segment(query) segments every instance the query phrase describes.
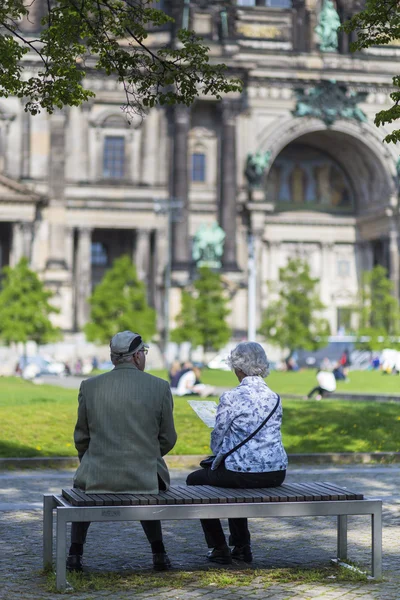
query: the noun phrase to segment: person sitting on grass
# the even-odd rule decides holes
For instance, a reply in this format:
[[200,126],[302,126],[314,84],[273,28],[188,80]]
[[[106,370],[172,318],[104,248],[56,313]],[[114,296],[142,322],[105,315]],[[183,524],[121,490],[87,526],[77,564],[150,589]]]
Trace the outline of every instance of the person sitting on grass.
[[199,368],[187,362],[181,373],[176,387],[174,388],[171,381],[171,390],[174,395],[181,396],[191,395],[205,397],[215,395],[215,388],[211,386],[202,383],[200,379],[201,375],[201,372]]
[[316,400],[321,400],[323,396],[336,390],[336,380],[334,375],[332,372],[319,369],[316,376],[318,385],[311,390],[305,399],[311,399],[316,392],[317,394],[315,397]]
[[[114,370],[81,382],[78,401],[78,416],[73,437],[80,462],[74,478],[74,487],[89,493],[155,494],[168,489],[170,480],[169,473],[163,457],[174,447],[177,437],[174,426],[173,413],[173,401],[169,385],[166,381],[144,372],[148,348],[139,334],[129,331],[116,333],[109,344]],[[154,569],[158,571],[169,569],[171,565],[164,547],[160,520],[148,520],[141,523],[152,549]],[[71,544],[66,568],[70,571],[82,571],[83,548],[90,522],[74,522],[71,527]]]

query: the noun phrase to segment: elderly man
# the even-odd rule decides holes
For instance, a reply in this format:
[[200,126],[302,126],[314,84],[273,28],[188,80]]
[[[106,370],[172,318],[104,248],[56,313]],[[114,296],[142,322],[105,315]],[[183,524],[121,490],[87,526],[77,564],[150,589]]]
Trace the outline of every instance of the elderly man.
[[[74,486],[90,493],[147,493],[154,494],[167,489],[170,481],[167,467],[162,457],[172,449],[177,439],[173,418],[173,402],[169,383],[144,372],[148,346],[144,344],[140,335],[129,330],[115,334],[110,343],[111,359],[115,367],[112,371],[82,382],[79,393],[78,416],[74,434],[75,445],[81,462],[74,478]],[[151,545],[155,570],[166,570],[171,566],[164,547],[160,521],[142,521],[142,526]],[[71,531],[71,545],[67,562],[67,569],[77,571],[82,570],[82,554],[89,523],[73,523]]]

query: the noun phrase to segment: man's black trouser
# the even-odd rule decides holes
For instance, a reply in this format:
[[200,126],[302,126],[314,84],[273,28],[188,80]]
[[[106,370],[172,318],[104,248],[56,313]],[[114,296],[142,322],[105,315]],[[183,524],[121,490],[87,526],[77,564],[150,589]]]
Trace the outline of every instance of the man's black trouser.
[[[191,473],[187,478],[186,485],[204,485],[234,488],[254,488],[275,487],[281,485],[285,478],[286,470],[261,473],[257,473],[239,472],[227,470],[224,465],[220,465],[215,471],[210,468],[201,469]],[[219,519],[202,519],[201,523],[205,536],[206,542],[209,548],[213,548],[223,546],[226,542],[225,536]],[[229,541],[229,545],[234,546],[242,546],[250,543],[250,534],[248,528],[248,522],[246,518],[239,518],[235,519],[228,519],[230,534]]]
[[[142,521],[140,522],[147,538],[150,544],[157,542],[161,542],[163,538],[162,535],[161,521]],[[73,522],[71,525],[71,544],[78,544],[82,545],[85,543],[90,522]],[[166,490],[166,486],[162,479],[158,475],[159,490],[162,491]]]

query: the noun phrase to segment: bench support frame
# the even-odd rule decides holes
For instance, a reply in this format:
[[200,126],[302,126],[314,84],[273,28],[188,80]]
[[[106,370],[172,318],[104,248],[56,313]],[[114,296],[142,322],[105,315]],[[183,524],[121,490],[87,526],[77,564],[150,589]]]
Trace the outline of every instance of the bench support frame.
[[341,560],[347,559],[347,515],[371,515],[371,540],[372,544],[371,569],[372,578],[380,578],[382,573],[382,501],[372,499],[337,501],[248,503],[135,506],[112,506],[78,507],[70,505],[62,496],[44,495],[43,555],[44,567],[48,569],[52,562],[53,510],[56,509],[57,518],[56,531],[56,585],[58,591],[66,591],[66,526],[68,522],[96,522],[119,521],[204,519],[211,518],[252,518],[337,516],[337,557]]

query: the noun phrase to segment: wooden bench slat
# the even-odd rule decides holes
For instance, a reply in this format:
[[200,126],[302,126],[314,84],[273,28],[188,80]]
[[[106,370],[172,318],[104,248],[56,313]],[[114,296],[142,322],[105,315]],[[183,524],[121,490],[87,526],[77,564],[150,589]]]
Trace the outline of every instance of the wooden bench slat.
[[326,490],[318,487],[318,485],[315,481],[311,484],[306,484],[306,486],[315,496],[315,500],[319,495],[319,501],[328,501],[330,498],[330,496]]
[[171,504],[184,504],[184,501],[182,497],[178,494],[174,494],[172,489],[167,491],[161,491],[160,490],[159,495],[161,498],[165,498],[168,503]]
[[297,484],[293,483],[287,484],[285,482],[285,486],[295,494],[296,494],[296,501],[311,501],[313,500],[313,496],[309,491],[305,490],[303,486],[301,484]]
[[280,487],[269,487],[267,488],[260,488],[263,494],[271,497],[271,502],[287,502],[295,500],[295,496],[287,490],[286,492]]
[[119,504],[124,506],[131,505],[131,501],[130,500],[127,496],[129,495],[125,494],[116,494],[114,495],[119,501],[121,503]]
[[192,497],[194,502],[193,503],[199,504],[210,503],[210,500],[205,493],[200,491],[199,488],[203,486],[188,486],[187,489],[187,493]]
[[186,501],[185,503],[192,504],[193,504],[193,497],[188,493],[187,492],[187,487],[185,486],[178,486],[174,487],[174,490],[178,490],[179,492]]
[[137,496],[133,494],[126,494],[129,500],[130,504],[130,505],[134,506],[143,504],[148,505],[148,502],[145,500],[140,498],[140,496]]
[[168,492],[180,497],[182,500],[184,505],[185,504],[192,504],[193,500],[190,496],[185,494],[183,488],[182,490],[180,486],[176,486],[169,489]]
[[85,505],[85,501],[80,498],[73,489],[62,489],[62,496],[68,500],[72,505],[80,507]]
[[73,490],[85,503],[85,505],[89,506],[93,506],[95,505],[95,501],[87,494],[82,490],[81,490],[78,488],[73,488]]
[[[313,484],[302,484],[302,487],[312,495],[312,501],[321,501],[322,499],[321,491],[320,490],[316,490],[313,486]],[[325,496],[328,498],[328,495]]]
[[346,496],[343,494],[339,494],[338,491],[323,485],[323,484],[318,482],[318,483],[313,484],[317,490],[321,490],[321,494],[325,493],[329,495],[327,500],[334,500],[332,501],[341,500],[345,500]]
[[329,500],[336,500],[340,501],[351,500],[355,499],[354,494],[349,493],[342,488],[330,485],[322,482],[319,482],[315,485],[322,490],[326,490],[329,494]]
[[364,499],[364,495],[350,490],[346,488],[342,488],[334,484],[332,484],[328,482],[323,482],[325,486],[326,485],[341,492],[346,495],[346,499],[353,500],[362,500]]
[[220,488],[217,486],[211,486],[204,485],[200,486],[195,486],[195,488],[198,487],[201,494],[207,496],[209,503],[217,504],[220,503],[227,503],[227,495],[225,492],[225,488]]
[[337,489],[333,488],[332,487],[321,482],[317,482],[319,483],[317,484],[320,489],[325,490],[329,493],[331,501],[332,500],[343,500],[350,499],[344,490]]
[[364,500],[363,495],[328,482],[314,482],[310,483],[285,483],[278,487],[264,488],[229,488],[214,486],[173,486],[167,491],[163,491],[158,494],[138,494],[112,493],[102,494],[88,493],[77,488],[62,489],[62,496],[73,506],[81,507],[88,506],[170,505],[194,504],[212,504],[270,502],[327,501]]

